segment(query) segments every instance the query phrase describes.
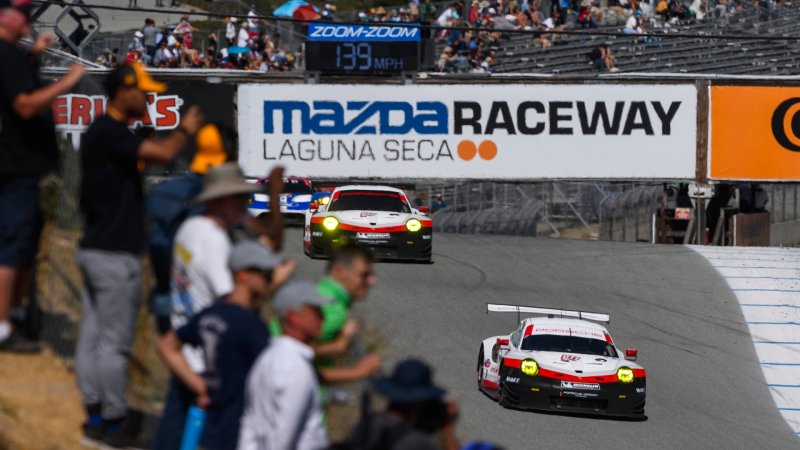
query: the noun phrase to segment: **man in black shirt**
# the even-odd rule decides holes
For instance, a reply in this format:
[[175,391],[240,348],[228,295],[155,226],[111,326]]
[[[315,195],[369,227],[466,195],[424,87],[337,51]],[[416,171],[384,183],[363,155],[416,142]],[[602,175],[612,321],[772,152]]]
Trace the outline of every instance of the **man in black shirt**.
[[96,119],[86,132],[81,149],[82,171],[81,209],[85,217],[85,232],[80,244],[77,259],[84,277],[86,288],[82,301],[82,314],[76,354],[76,376],[89,417],[84,427],[85,438],[115,447],[127,447],[129,437],[124,428],[128,407],[125,402],[127,358],[133,339],[142,287],[141,257],[146,245],[143,208],[142,171],[144,162],[168,163],[175,158],[189,137],[193,136],[201,125],[202,116],[195,106],[185,112],[178,128],[162,140],[149,139],[130,130],[129,124],[146,113],[146,92],[164,93],[166,86],[153,80],[140,63],[128,63],[114,70],[106,79],[106,88],[109,95],[105,115]]
[[[228,262],[234,281],[232,292],[192,317],[186,325],[163,336],[158,345],[159,352],[171,370],[196,395],[195,403],[206,411],[206,418],[200,442],[202,448],[209,450],[236,449],[240,427],[240,419],[244,411],[246,378],[254,362],[269,342],[269,329],[259,316],[259,309],[267,298],[292,275],[295,265],[254,240],[237,243],[232,249]],[[205,368],[202,375],[195,374],[181,350],[185,343],[203,350]]]
[[65,76],[55,83],[46,86],[39,80],[37,58],[55,41],[51,33],[40,34],[28,53],[17,47],[19,40],[30,33],[29,18],[31,0],[0,0],[0,351],[30,352],[38,350],[38,345],[26,339],[14,330],[9,318],[12,306],[19,308],[28,284],[38,245],[42,221],[39,206],[39,178],[46,171],[56,167],[58,154],[54,124],[50,108],[56,97],[69,91],[79,81],[85,70],[81,65],[73,65]]

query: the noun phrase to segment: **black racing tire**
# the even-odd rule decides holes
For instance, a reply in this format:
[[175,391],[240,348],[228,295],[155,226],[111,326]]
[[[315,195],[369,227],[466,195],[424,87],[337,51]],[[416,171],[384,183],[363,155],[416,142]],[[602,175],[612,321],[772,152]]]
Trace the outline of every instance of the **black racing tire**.
[[509,401],[508,403],[507,397],[506,390],[503,377],[503,368],[501,363],[500,371],[499,369],[500,376],[497,399],[499,405],[505,408],[510,408]]
[[482,390],[483,374],[483,363],[484,355],[483,346],[480,347],[477,368],[477,376],[478,390],[480,391]]

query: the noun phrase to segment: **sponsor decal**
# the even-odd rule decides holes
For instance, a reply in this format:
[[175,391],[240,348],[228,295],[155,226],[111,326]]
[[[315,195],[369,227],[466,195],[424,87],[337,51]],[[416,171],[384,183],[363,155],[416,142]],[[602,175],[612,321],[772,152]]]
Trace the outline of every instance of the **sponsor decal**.
[[420,40],[421,35],[419,27],[399,26],[390,26],[392,27],[366,25],[344,24],[316,23],[313,22],[308,24],[308,30],[307,39],[313,41],[322,41],[365,42],[396,41],[415,42]]
[[600,390],[600,386],[599,383],[583,383],[577,382],[561,381],[561,388],[564,389],[592,390]]
[[[86,131],[91,123],[98,117],[104,115],[107,97],[103,95],[68,94],[57,97],[52,106],[53,117],[58,131],[69,134],[75,145],[79,145],[80,134]],[[130,128],[151,127],[159,131],[166,130],[172,130],[180,124],[180,109],[184,102],[178,95],[169,95],[147,94],[147,109],[143,119],[130,122]]]
[[645,388],[643,387],[639,388],[636,388],[636,393],[641,394],[641,393],[645,393]]
[[375,216],[378,214],[374,212],[369,212],[365,211],[360,213],[360,217],[370,217]]
[[356,237],[359,239],[387,239],[391,237],[390,233],[375,233],[361,232],[357,232]]
[[581,398],[598,398],[600,394],[588,392],[578,392],[566,391],[562,391],[562,396],[568,397]]
[[484,362],[484,366],[487,368],[489,368],[491,366],[491,362],[490,359],[487,358]]
[[577,361],[581,359],[580,356],[567,354],[563,354],[562,356],[561,354],[561,360],[564,361]]
[[316,237],[320,237],[324,235],[322,234],[324,233],[315,231],[313,233],[312,231],[312,236]]
[[422,238],[424,240],[430,240],[432,237],[432,235],[423,235]]
[[505,381],[511,383],[519,383],[520,381],[521,380],[517,377],[506,377]]
[[[239,86],[239,109],[240,161],[247,172],[259,173],[277,162],[312,176],[426,177],[431,176],[514,178],[595,177],[660,177],[693,176],[695,171],[696,89],[690,85],[659,88],[657,95],[647,86],[513,85],[473,86],[396,86],[342,85],[333,96],[328,86],[307,86],[293,91],[262,84]],[[315,31],[311,33],[357,33],[356,31]],[[592,138],[592,149],[585,146],[586,138]]]

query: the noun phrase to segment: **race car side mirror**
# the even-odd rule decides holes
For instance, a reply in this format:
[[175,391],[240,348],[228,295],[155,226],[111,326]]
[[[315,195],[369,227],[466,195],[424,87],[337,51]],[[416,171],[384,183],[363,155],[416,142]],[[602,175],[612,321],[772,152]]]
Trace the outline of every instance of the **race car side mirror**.
[[625,354],[625,359],[631,361],[636,361],[638,356],[638,350],[634,349],[626,349]]
[[430,210],[430,208],[426,206],[420,206],[418,209],[420,213],[425,214],[427,214]]
[[497,345],[500,346],[508,346],[509,344],[509,339],[502,339],[498,338],[496,342]]
[[317,211],[319,208],[319,204],[315,202],[309,204],[309,210],[312,211]]

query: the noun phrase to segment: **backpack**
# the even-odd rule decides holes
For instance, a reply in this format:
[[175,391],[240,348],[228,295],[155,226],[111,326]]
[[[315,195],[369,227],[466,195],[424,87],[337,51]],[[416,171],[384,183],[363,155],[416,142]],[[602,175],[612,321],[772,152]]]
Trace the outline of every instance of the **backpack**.
[[192,200],[201,192],[203,185],[203,176],[195,173],[191,173],[184,176],[163,181],[152,189],[145,200],[145,214],[148,231],[148,242],[150,257],[156,280],[155,294],[168,294],[170,290],[170,284],[173,246],[175,237],[180,226],[186,219],[202,212],[202,205],[193,205]]

